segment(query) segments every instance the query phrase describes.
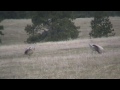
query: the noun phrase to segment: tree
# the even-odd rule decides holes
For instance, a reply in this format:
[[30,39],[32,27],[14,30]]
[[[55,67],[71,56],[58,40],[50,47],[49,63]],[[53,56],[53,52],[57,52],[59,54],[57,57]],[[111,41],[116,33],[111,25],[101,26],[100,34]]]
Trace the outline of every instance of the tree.
[[31,42],[44,41],[53,41],[66,40],[70,38],[73,39],[77,38],[79,34],[79,31],[77,29],[80,27],[76,27],[72,21],[74,18],[72,11],[34,11],[31,16],[32,16],[32,19],[33,25],[28,25],[25,27],[25,31],[29,34],[29,39],[28,37],[27,42]]
[[107,13],[103,11],[97,11],[99,12],[95,12],[94,20],[91,21],[91,25],[92,31],[89,33],[90,37],[95,37],[93,38],[102,37],[114,36],[115,35],[114,30],[112,24],[109,19],[108,13]]
[[[0,35],[4,35],[2,31],[1,30],[3,30],[5,28],[1,25],[0,25]],[[0,44],[2,42],[0,37]],[[0,19],[0,23],[2,20],[4,19]]]

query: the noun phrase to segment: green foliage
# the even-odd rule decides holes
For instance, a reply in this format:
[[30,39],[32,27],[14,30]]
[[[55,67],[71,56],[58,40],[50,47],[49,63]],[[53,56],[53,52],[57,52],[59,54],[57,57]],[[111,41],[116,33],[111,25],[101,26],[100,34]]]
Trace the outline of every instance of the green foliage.
[[73,22],[72,23],[69,19],[65,18],[63,19],[57,19],[57,21],[53,22],[52,25],[51,25],[49,30],[48,33],[47,38],[48,36],[47,40],[50,41],[48,40],[53,41],[66,40],[72,38],[70,39],[74,39],[77,38],[79,33],[77,29],[80,27],[76,27]]
[[33,35],[35,36],[29,36],[29,38],[27,40],[28,43],[34,43],[39,41],[39,39],[38,35]]
[[0,26],[0,30],[3,30],[5,28],[2,26]]
[[[1,28],[4,26],[0,26],[0,30],[0,35],[4,35],[2,31],[1,30],[4,30],[2,29]],[[0,37],[0,44],[2,42]]]
[[[59,12],[61,11],[0,11],[0,17],[10,19],[19,19],[23,18],[21,19],[26,18],[33,18],[36,12],[39,12],[39,15],[41,15],[41,18],[43,14],[43,17],[48,16],[47,14],[52,13],[51,15],[55,15],[56,17],[56,13],[58,15],[59,13],[59,18],[62,17],[64,16],[62,15],[66,15],[67,17],[71,15],[72,15],[72,17],[78,18],[83,17],[92,17],[95,15],[93,14],[98,12],[100,11],[67,11],[67,14],[66,11],[63,11]],[[110,16],[120,16],[120,11],[103,11],[105,12]],[[63,12],[64,13],[60,13],[62,12]],[[72,12],[72,14],[70,13]]]
[[25,30],[29,35],[34,36],[35,32],[35,25],[27,25],[25,28]]
[[72,11],[33,11],[32,16],[31,14],[32,18],[32,21],[35,25],[40,24],[38,25],[42,24],[46,25],[47,23],[48,25],[50,18],[52,22],[56,21],[58,19],[62,19],[66,17],[69,18],[73,19],[72,15]]
[[17,19],[24,18],[28,18],[30,13],[29,12],[31,11],[0,11],[0,17],[6,19]]
[[[2,31],[1,30],[3,30],[5,28],[1,25],[0,25],[0,35],[4,35]],[[0,37],[0,39],[0,44],[2,41]],[[4,19],[0,19],[0,23],[2,20]]]
[[[72,38],[70,39],[74,39],[78,37],[79,33],[77,29],[80,27],[76,27],[72,21],[73,18],[74,20],[74,17],[72,15],[72,11],[67,11],[69,12],[65,11],[34,11],[32,17],[32,19],[33,25],[27,25],[25,29],[25,30],[30,36],[27,41],[31,42],[38,41],[53,41],[66,40]],[[42,33],[41,31],[42,29]]]
[[100,11],[102,12],[99,12],[95,13],[94,21],[93,19],[91,22],[91,26],[92,30],[89,34],[90,36],[95,38],[100,37],[104,37],[113,36],[116,34],[112,31],[114,31],[113,27],[110,21],[108,15],[107,17],[107,13]]

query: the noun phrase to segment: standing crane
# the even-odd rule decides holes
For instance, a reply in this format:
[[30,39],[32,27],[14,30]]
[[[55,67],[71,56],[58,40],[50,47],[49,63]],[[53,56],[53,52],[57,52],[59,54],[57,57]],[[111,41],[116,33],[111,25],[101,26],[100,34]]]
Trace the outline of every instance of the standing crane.
[[102,46],[95,44],[89,44],[90,48],[94,51],[98,52],[100,55],[103,51],[104,50]]

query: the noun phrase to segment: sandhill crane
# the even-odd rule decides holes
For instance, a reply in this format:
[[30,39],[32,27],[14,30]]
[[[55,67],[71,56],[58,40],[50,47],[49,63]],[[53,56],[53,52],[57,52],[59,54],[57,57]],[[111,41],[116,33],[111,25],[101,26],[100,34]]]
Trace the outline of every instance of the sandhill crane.
[[102,46],[95,44],[89,44],[90,47],[93,51],[97,51],[100,55],[102,53],[104,49],[103,48]]
[[31,56],[33,53],[35,49],[34,47],[30,47],[26,49],[24,53],[26,55],[27,55]]

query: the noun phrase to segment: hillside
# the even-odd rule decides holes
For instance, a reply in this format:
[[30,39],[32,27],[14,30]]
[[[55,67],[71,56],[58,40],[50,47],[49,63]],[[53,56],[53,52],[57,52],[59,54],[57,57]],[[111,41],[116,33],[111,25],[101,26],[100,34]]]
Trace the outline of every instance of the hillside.
[[28,38],[27,34],[24,29],[26,28],[24,27],[28,24],[31,24],[31,20],[29,19],[8,19],[3,21],[2,20],[1,25],[5,26],[4,27],[3,33],[6,35],[2,36],[2,40],[3,44],[11,45],[12,44],[19,44],[24,43],[25,40],[26,42],[27,36]]
[[[1,79],[5,78],[12,79],[36,79],[52,79],[50,78],[57,79],[92,79],[90,78],[97,79],[112,78],[116,79],[120,78],[120,41],[120,37],[109,37],[111,38],[107,38],[93,39],[92,40],[88,39],[75,40],[67,41],[54,42],[40,43],[35,44],[36,49],[35,50],[34,54],[30,57],[24,55],[24,51],[26,47],[30,46],[34,46],[32,44],[30,45],[26,44],[12,45],[5,45],[0,47],[0,77]],[[104,52],[101,54],[96,53],[92,53],[92,52],[88,45],[91,41],[98,44],[104,47]]]
[[[4,30],[3,31],[5,35],[3,37],[2,35],[3,44],[9,44],[7,45],[13,44],[17,44],[24,43],[25,40],[26,42],[27,37],[28,37],[24,29],[26,28],[24,27],[28,24],[31,24],[31,20],[29,19],[8,19],[3,21],[2,20],[1,25],[5,26],[4,27]],[[81,31],[79,37],[80,38],[84,39],[85,38],[89,38],[89,33],[91,29],[90,26],[90,21],[94,18],[77,18],[79,19],[74,20],[76,26],[80,26],[82,28],[78,29]],[[120,36],[120,32],[119,28],[120,28],[119,22],[120,24],[120,17],[110,17],[110,19],[112,23],[116,33],[116,36]]]
[[[0,79],[119,79],[120,77],[120,32],[119,28],[120,18],[118,17],[112,17],[110,18],[116,33],[116,36],[107,38],[103,38],[89,39],[88,32],[89,30],[90,32],[90,20],[93,18],[80,18],[74,21],[77,26],[80,25],[81,27],[81,31],[80,36],[78,39],[65,41],[52,42],[48,42],[32,44],[27,44],[23,42],[27,39],[27,35],[24,30],[24,29],[27,24],[31,24],[31,20],[29,19],[25,19],[15,20],[11,19],[9,20],[5,20],[1,23],[5,28],[4,33],[6,34],[3,38],[2,36],[3,42],[3,43],[0,47]],[[104,48],[104,52],[101,54],[96,53],[91,51],[90,46],[89,48],[89,43],[93,43],[101,45]],[[35,51],[32,56],[29,57],[25,55],[24,54],[25,49],[30,46],[35,46]]]

